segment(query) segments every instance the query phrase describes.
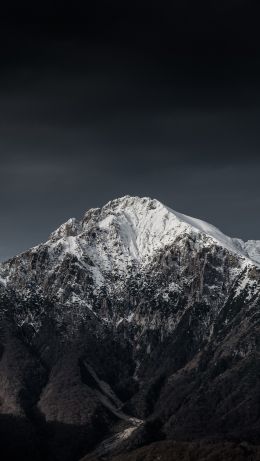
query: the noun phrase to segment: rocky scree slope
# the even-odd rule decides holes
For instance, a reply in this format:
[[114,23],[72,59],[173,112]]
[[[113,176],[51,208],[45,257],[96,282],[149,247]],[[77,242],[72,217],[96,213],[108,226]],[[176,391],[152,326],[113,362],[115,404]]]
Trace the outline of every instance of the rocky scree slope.
[[[128,196],[111,201],[101,209],[89,209],[81,221],[71,219],[50,235],[49,240],[0,265],[0,343],[0,429],[6,441],[5,449],[24,458],[55,460],[77,460],[87,453],[98,460],[115,456],[156,440],[194,440],[207,438],[238,441],[245,440],[256,445],[259,441],[260,418],[259,411],[259,365],[260,242],[232,239],[211,225],[171,210],[156,200]],[[9,443],[8,433],[13,433],[14,443]]]

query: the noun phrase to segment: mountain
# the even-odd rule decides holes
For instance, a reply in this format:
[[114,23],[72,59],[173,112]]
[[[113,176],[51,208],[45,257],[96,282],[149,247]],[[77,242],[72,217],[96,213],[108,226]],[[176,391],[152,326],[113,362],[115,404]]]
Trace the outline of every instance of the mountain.
[[125,196],[110,202],[102,208],[88,210],[82,220],[71,219],[52,233],[47,241],[5,262],[0,265],[0,432],[3,448],[11,459],[56,460],[67,461],[113,459],[153,459],[151,453],[160,449],[167,460],[197,452],[198,459],[203,459],[201,450],[214,456],[225,453],[225,459],[248,459],[249,455],[257,460],[260,429],[260,340],[260,241],[244,241],[228,237],[212,225],[176,212],[154,199]]

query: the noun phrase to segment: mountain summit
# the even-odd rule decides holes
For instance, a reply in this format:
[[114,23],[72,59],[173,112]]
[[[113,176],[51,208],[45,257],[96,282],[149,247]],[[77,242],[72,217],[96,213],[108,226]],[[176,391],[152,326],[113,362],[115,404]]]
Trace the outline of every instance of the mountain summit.
[[[148,256],[158,249],[174,241],[181,233],[188,232],[201,236],[201,234],[207,235],[224,247],[234,252],[250,258],[256,262],[260,262],[260,241],[249,240],[248,242],[244,242],[240,239],[234,238],[230,238],[214,226],[203,221],[180,213],[169,208],[157,200],[146,197],[139,197],[125,196],[118,199],[113,200],[107,203],[104,207],[91,209],[86,212],[82,220],[78,220],[74,218],[69,219],[50,235],[50,244],[70,237],[74,237],[71,242],[83,241],[92,228],[96,227],[96,229],[101,236],[101,230],[105,236],[110,232],[113,238],[121,239],[122,244],[125,248],[125,254],[134,259],[143,260]],[[117,229],[117,233],[112,231]]]
[[88,210],[81,221],[72,218],[52,233],[47,241],[0,265],[1,339],[0,384],[0,432],[5,435],[6,421],[11,425],[15,442],[6,448],[18,454],[16,459],[30,459],[28,453],[34,453],[33,459],[75,461],[89,452],[90,459],[110,459],[156,440],[194,441],[199,439],[247,441],[254,444],[259,442],[260,415],[258,410],[259,366],[260,242],[230,238],[212,225],[172,210],[155,199],[126,196],[109,202],[103,207]]
[[[172,243],[183,233],[192,233],[200,238],[203,234],[213,239],[217,243],[223,247],[252,259],[260,263],[260,245],[260,241],[255,241],[244,242],[240,239],[233,239],[227,236],[214,226],[201,220],[184,215],[167,207],[157,200],[146,197],[139,197],[125,196],[108,202],[103,208],[89,209],[81,221],[72,218],[51,234],[51,239],[55,241],[73,236],[76,244],[79,239],[79,244],[94,227],[99,236],[118,241],[126,258],[144,262],[146,258],[151,257],[154,252]],[[111,257],[115,256],[111,247]],[[106,247],[105,252],[108,252]]]

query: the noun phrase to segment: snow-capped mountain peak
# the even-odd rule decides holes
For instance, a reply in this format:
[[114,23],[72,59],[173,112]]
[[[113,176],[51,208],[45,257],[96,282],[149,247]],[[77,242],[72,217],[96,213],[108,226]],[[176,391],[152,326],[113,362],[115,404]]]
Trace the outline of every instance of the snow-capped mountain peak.
[[[259,260],[260,242],[232,239],[213,226],[202,221],[176,212],[154,199],[127,196],[111,201],[103,207],[88,210],[82,220],[70,219],[53,232],[47,241],[11,259],[0,265],[0,300],[1,332],[0,395],[1,402],[0,415],[30,415],[30,428],[40,429],[40,438],[46,433],[45,447],[50,443],[50,428],[65,427],[65,444],[73,423],[84,439],[93,437],[93,431],[101,427],[108,418],[119,428],[117,417],[129,425],[120,435],[120,441],[137,431],[137,440],[142,436],[147,443],[147,427],[153,434],[158,427],[174,438],[178,429],[181,438],[194,431],[196,438],[199,432],[204,435],[205,415],[213,414],[212,437],[219,437],[223,428],[223,421],[229,421],[230,438],[238,436],[245,440],[250,423],[259,438],[259,423],[255,411],[259,398],[258,371],[260,283],[260,269],[252,259]],[[150,421],[161,421],[163,426],[145,425],[141,421],[146,418]],[[114,446],[109,436],[99,447]],[[43,416],[39,425],[36,411]],[[235,397],[235,414],[231,411]],[[104,434],[115,434],[105,429]],[[72,430],[73,443],[76,432]]]
[[97,259],[100,265],[102,257],[106,261],[106,267],[113,265],[111,259],[119,261],[122,269],[123,258],[128,264],[129,260],[134,260],[144,264],[151,259],[155,252],[169,245],[181,236],[186,234],[193,235],[201,244],[205,245],[214,243],[242,257],[251,258],[256,262],[260,262],[259,247],[260,243],[251,241],[245,244],[242,240],[234,239],[227,236],[214,226],[203,221],[180,213],[169,208],[157,200],[146,197],[139,197],[125,196],[108,202],[104,207],[88,210],[81,222],[72,218],[51,234],[51,241],[57,242],[65,239],[70,240],[71,245],[65,245],[67,250],[72,249],[80,254],[83,247],[92,258]]

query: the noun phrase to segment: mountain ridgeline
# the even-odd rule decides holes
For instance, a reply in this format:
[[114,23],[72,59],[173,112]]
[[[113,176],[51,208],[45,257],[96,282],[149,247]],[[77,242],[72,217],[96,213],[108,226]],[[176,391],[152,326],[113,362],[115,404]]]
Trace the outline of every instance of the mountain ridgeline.
[[88,210],[82,220],[71,219],[50,235],[47,241],[5,262],[0,265],[0,452],[7,454],[5,459],[42,461],[117,460],[135,461],[159,459],[163,461],[179,459],[235,460],[260,459],[260,289],[260,241],[232,239],[213,226],[174,211],[153,199],[127,196],[111,201],[102,208]]

